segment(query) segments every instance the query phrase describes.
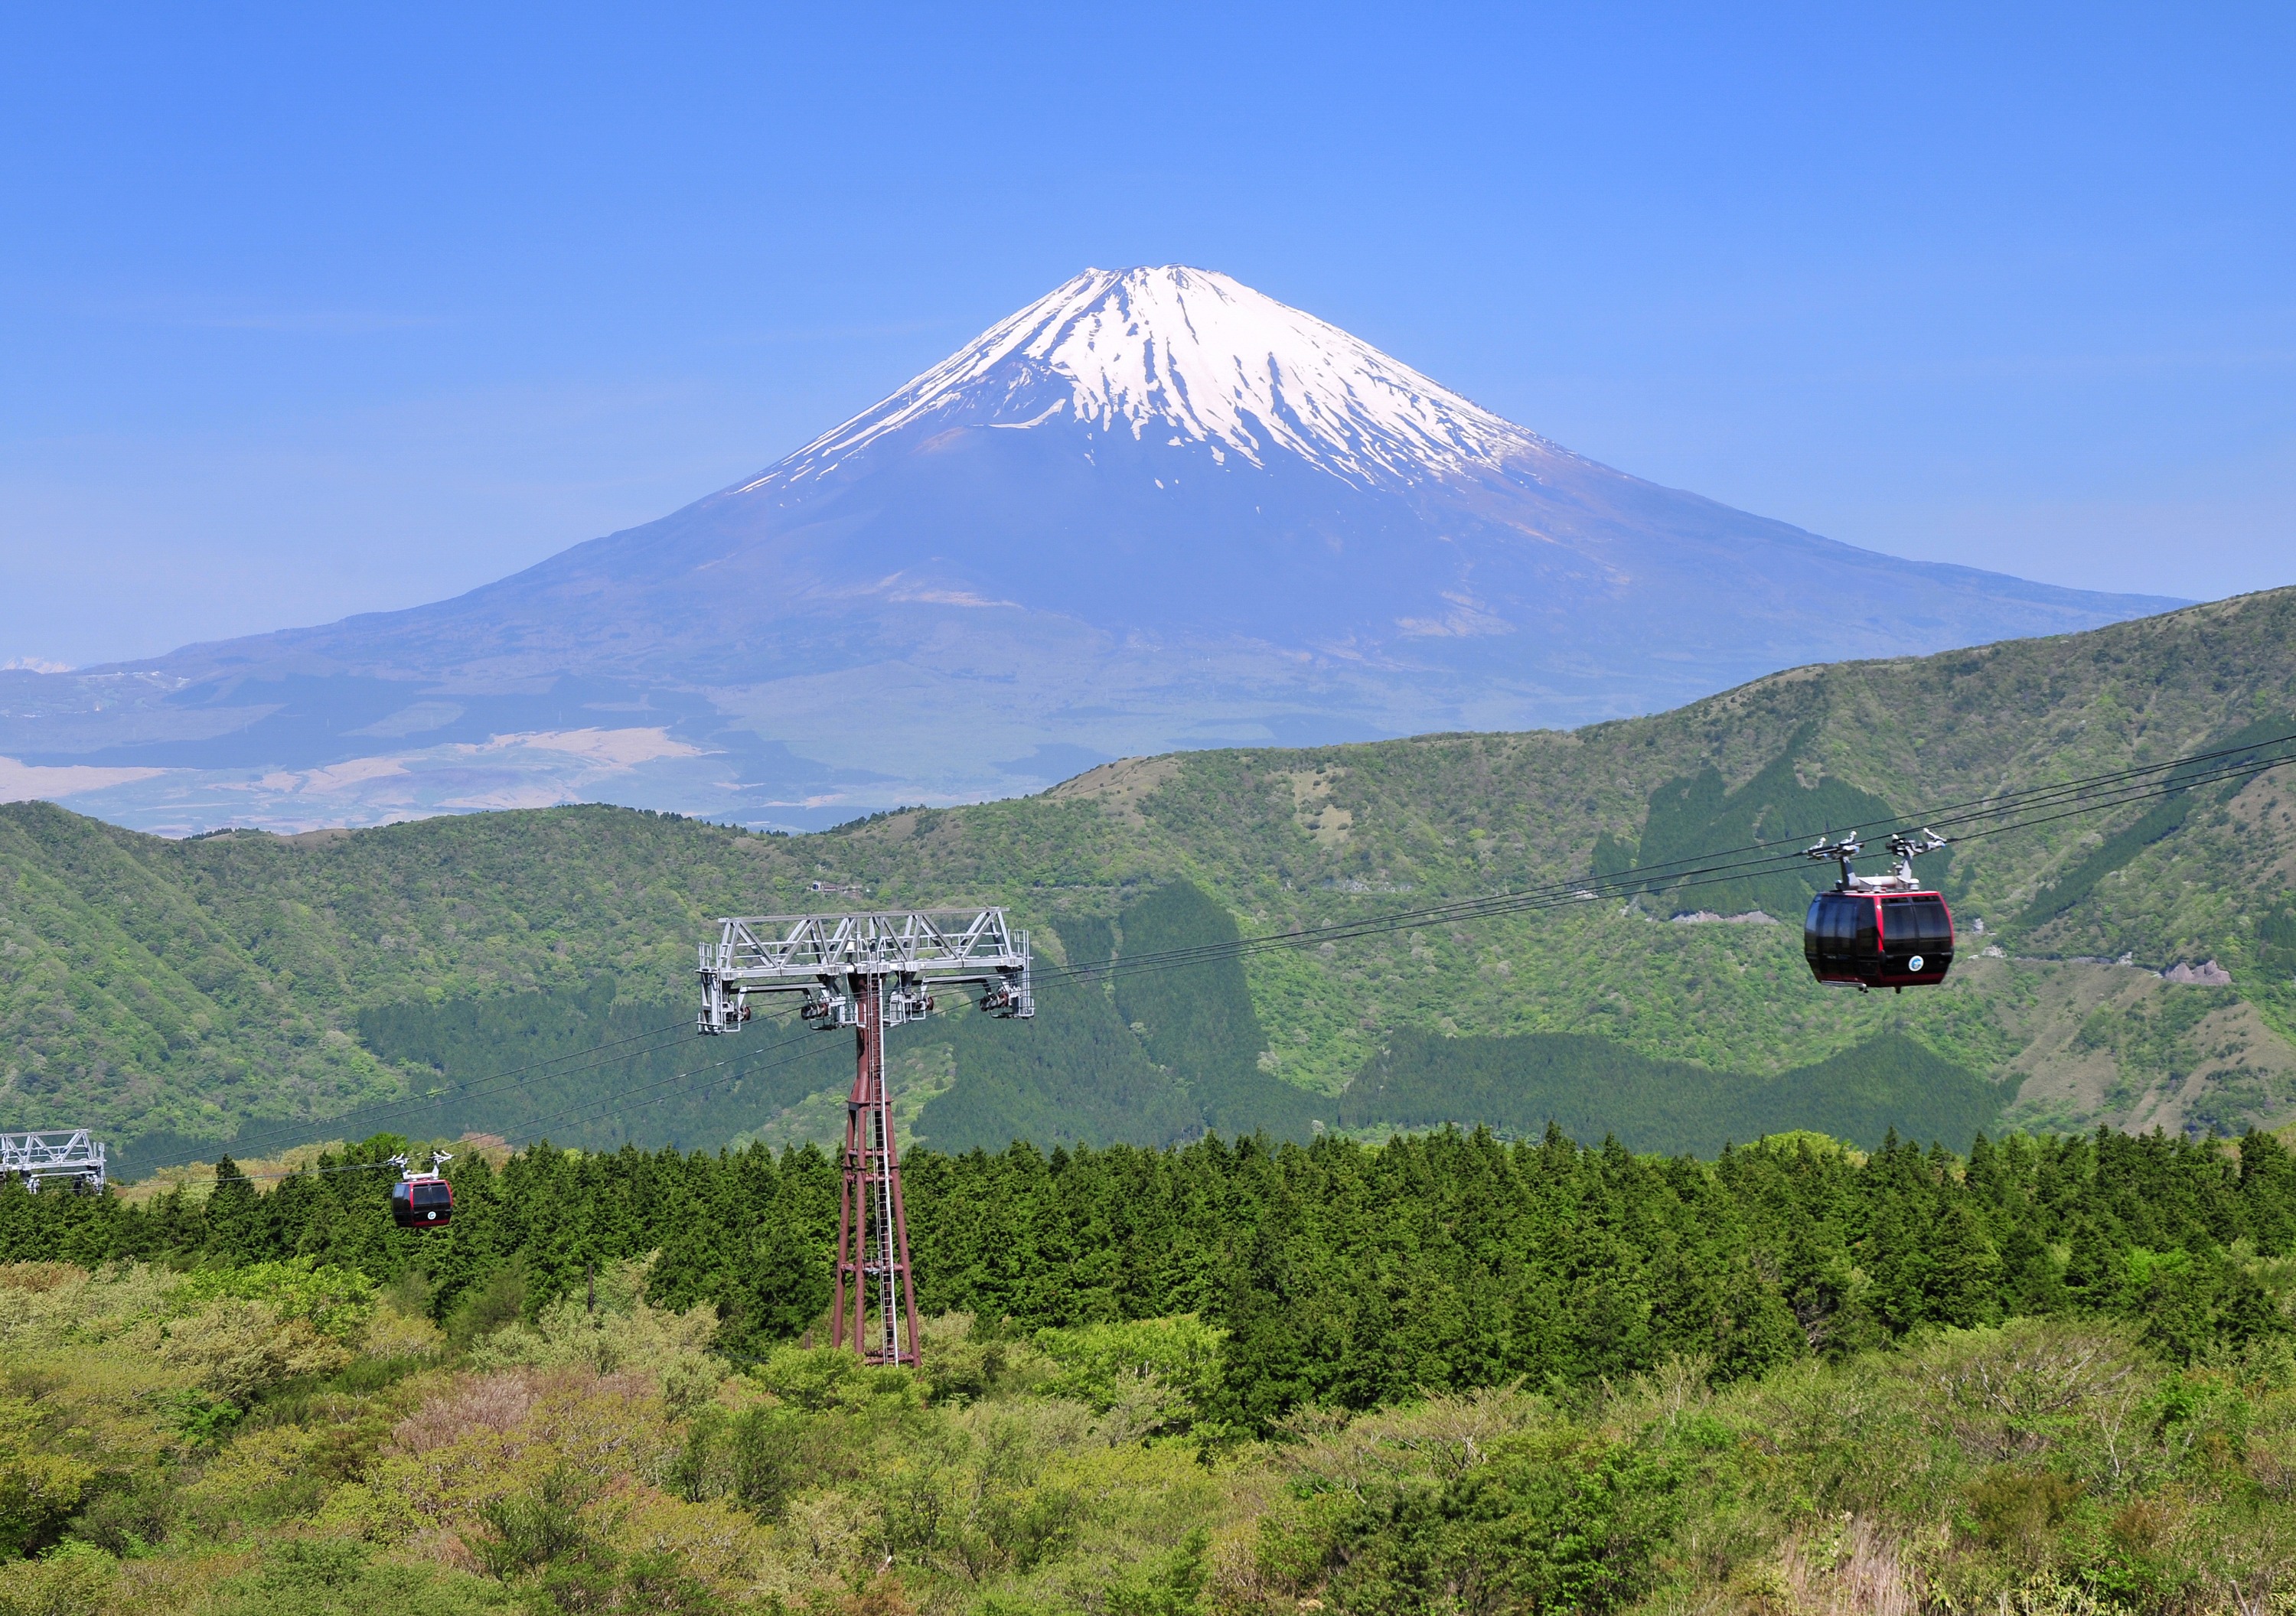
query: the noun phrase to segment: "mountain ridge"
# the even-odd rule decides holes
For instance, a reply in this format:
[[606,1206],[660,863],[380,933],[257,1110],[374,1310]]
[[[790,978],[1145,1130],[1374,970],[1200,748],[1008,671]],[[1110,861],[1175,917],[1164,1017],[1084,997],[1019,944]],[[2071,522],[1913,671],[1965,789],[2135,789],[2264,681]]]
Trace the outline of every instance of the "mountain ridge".
[[1210,271],[1168,267],[1080,274],[792,454],[658,521],[589,541],[449,601],[185,649],[164,659],[70,673],[0,673],[0,794],[61,798],[120,822],[178,834],[239,823],[286,830],[596,798],[786,828],[813,828],[903,801],[963,802],[1042,787],[1107,757],[1240,743],[1314,744],[1439,730],[1566,724],[1669,707],[1784,665],[2089,627],[2171,603],[2075,591],[1863,551],[1608,469],[1497,416],[1341,330]]

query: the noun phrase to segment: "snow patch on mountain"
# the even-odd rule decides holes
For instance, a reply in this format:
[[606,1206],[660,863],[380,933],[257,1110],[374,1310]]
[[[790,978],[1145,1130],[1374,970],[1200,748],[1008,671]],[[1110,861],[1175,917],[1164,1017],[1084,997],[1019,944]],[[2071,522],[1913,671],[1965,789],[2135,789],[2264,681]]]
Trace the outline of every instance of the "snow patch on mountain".
[[1524,456],[1577,458],[1331,325],[1216,272],[1171,265],[1121,271],[1087,270],[996,326],[876,405],[826,433],[737,492],[820,477],[872,444],[916,424],[951,420],[1015,429],[1032,428],[1070,414],[1090,430],[1176,445],[1200,442],[1261,467],[1280,449],[1355,486],[1417,483],[1448,473],[1488,472]]

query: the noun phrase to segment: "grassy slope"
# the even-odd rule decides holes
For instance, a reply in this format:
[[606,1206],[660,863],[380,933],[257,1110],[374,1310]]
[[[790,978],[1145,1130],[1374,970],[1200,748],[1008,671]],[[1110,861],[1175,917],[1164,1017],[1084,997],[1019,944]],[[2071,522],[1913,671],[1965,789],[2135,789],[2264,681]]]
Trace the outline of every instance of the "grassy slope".
[[[822,837],[779,839],[602,807],[475,816],[348,834],[160,843],[37,804],[0,808],[0,1120],[12,1126],[84,1121],[218,1135],[246,1116],[328,1115],[406,1081],[359,1041],[362,1010],[532,992],[578,996],[609,973],[626,1003],[682,995],[693,945],[715,913],[808,907],[810,879],[865,884],[881,902],[1005,902],[1033,923],[1047,954],[1172,876],[1187,875],[1254,931],[1559,877],[1694,832],[1789,834],[1867,797],[1906,810],[2177,754],[2296,708],[2296,591],[2276,592],[2066,638],[1783,673],[1674,713],[1566,733],[1443,736],[1360,747],[1203,753],[1088,778],[1042,797],[895,816]],[[1600,1033],[1644,1056],[1771,1077],[1896,1033],[1972,1072],[2021,1080],[2020,1114],[2054,1121],[2279,1119],[2294,1106],[2296,792],[2278,779],[2196,803],[2176,830],[2099,870],[2096,853],[2144,816],[2072,820],[1957,847],[1948,877],[1962,916],[1984,915],[2017,954],[2222,960],[2235,979],[2194,1017],[2188,991],[2122,971],[2109,992],[2080,985],[2108,967],[1982,962],[1938,994],[1856,999],[1808,984],[1792,926],[1668,925],[1652,916],[1707,904],[1707,894],[1417,932],[1254,960],[1246,975],[1264,1075],[1334,1093],[1406,1029],[1448,1034]],[[2086,895],[2046,924],[2057,877],[2078,877]]]

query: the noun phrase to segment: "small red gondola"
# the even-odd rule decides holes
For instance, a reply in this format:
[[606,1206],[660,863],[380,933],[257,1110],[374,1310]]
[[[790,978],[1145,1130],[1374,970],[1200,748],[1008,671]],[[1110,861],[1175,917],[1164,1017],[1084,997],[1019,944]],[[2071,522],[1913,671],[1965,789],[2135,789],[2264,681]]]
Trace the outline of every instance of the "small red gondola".
[[1849,861],[1863,850],[1854,837],[1810,848],[1808,856],[1839,861],[1842,877],[1834,888],[1814,897],[1805,918],[1804,954],[1816,979],[1824,983],[1868,988],[1939,985],[1946,979],[1954,959],[1954,929],[1949,908],[1939,892],[1923,889],[1911,867],[1914,855],[1943,847],[1943,840],[1924,830],[1919,839],[1892,835],[1889,845],[1898,866],[1890,874],[1871,877],[1853,873]]
[[449,1226],[453,1205],[452,1186],[439,1175],[439,1168],[452,1157],[446,1152],[434,1150],[430,1171],[414,1172],[405,1156],[394,1157],[392,1161],[402,1168],[402,1179],[390,1187],[393,1220],[398,1228],[430,1232],[444,1230]]

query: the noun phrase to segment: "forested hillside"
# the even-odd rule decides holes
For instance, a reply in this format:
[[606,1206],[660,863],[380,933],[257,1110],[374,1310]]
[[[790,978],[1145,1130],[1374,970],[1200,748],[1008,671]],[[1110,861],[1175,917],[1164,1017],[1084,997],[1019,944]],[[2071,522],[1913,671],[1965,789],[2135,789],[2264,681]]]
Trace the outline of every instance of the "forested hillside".
[[132,1203],[0,1187],[0,1612],[68,1616],[644,1612],[970,1616],[1426,1616],[1427,1612],[1995,1611],[2175,1616],[2280,1610],[2296,1587],[2296,1162],[2272,1135],[2209,1143],[2120,1134],[1977,1146],[1965,1162],[1903,1143],[1866,1156],[1808,1135],[1693,1160],[1445,1130],[1368,1147],[1349,1140],[914,1155],[908,1179],[925,1351],[918,1369],[873,1369],[820,1341],[837,1179],[819,1150],[464,1155],[447,1231],[396,1230],[375,1164],[407,1141],[378,1137],[261,1192],[223,1163],[203,1198],[181,1188]]
[[[1970,933],[1948,987],[1896,998],[1823,992],[1807,981],[1793,921],[1818,872],[1399,932],[1194,971],[1125,975],[1124,955],[1660,862],[1704,847],[1841,827],[2296,728],[2296,591],[2283,590],[2087,633],[1922,658],[1793,670],[1674,713],[1568,733],[1440,736],[1347,747],[1206,752],[1105,766],[1037,798],[888,815],[818,836],[783,837],[600,807],[477,815],[358,832],[159,842],[33,803],[0,809],[0,1118],[12,1126],[95,1122],[127,1141],[131,1163],[396,1125],[418,1132],[544,1130],[593,1145],[823,1138],[840,1122],[838,1053],[775,1050],[758,1027],[737,1063],[678,1076],[737,1051],[679,1044],[692,951],[715,916],[850,902],[1008,904],[1048,959],[1116,958],[1114,981],[1056,986],[1034,1026],[979,1026],[963,1014],[903,1032],[896,1073],[907,1120],[935,1145],[1179,1140],[1207,1127],[1291,1135],[1479,1121],[1535,1133],[1548,1116],[1669,1150],[1812,1124],[1874,1144],[1887,1127],[1960,1146],[1980,1125],[2235,1130],[2296,1112],[2296,785],[2283,773],[1963,843],[1933,864]],[[384,1115],[372,1107],[436,1090],[429,1113]],[[2195,985],[2158,974],[2216,962]]]

